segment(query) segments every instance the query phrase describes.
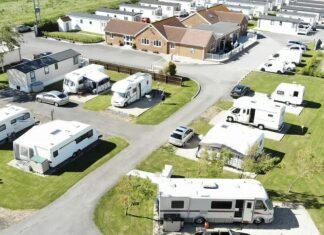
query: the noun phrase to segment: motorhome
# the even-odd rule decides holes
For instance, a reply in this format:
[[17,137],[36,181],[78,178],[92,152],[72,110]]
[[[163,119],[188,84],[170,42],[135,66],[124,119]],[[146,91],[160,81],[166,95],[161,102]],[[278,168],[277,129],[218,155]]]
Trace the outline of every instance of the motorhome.
[[[75,121],[54,120],[50,122],[34,127],[14,141],[14,157],[18,166],[29,171],[35,171],[39,173],[45,173],[48,169],[56,167],[71,157],[79,156],[86,148],[97,141],[100,136],[94,128],[87,124]],[[36,165],[41,163],[41,167]]]
[[275,101],[283,102],[287,104],[300,105],[303,103],[304,97],[305,88],[304,86],[300,84],[290,83],[280,83],[275,90],[271,95],[271,99]]
[[8,105],[5,107],[0,109],[0,143],[7,141],[12,142],[15,138],[17,133],[27,129],[35,124],[35,120],[30,111],[24,108],[18,106],[12,105]]
[[274,218],[274,211],[272,203],[269,198],[265,189],[259,181],[251,179],[197,179],[169,178],[161,181],[158,186],[158,211],[160,220],[176,215],[187,222],[193,222],[197,224],[202,224],[207,221],[213,223],[232,223],[236,222],[245,223],[271,223]]
[[302,57],[302,52],[295,50],[290,50],[284,49],[282,50],[281,50],[276,53],[272,54],[269,58],[270,59],[275,59],[279,60],[293,63],[297,65],[301,63]]
[[257,129],[251,128],[241,125],[235,125],[225,122],[221,122],[213,127],[203,138],[199,144],[197,153],[197,157],[201,157],[204,151],[211,152],[215,152],[218,156],[222,150],[226,149],[230,151],[233,157],[226,164],[230,166],[236,168],[241,169],[244,161],[244,157],[249,154],[249,153],[254,147],[258,155],[263,151],[264,143],[264,136],[263,132]]
[[109,76],[105,74],[104,66],[95,64],[91,64],[66,74],[64,80],[63,85],[63,89],[65,93],[76,93],[84,91],[96,94],[100,93],[107,90],[111,87],[110,80]]
[[147,73],[143,73],[139,72],[128,77],[113,84],[111,90],[114,92],[112,98],[111,102],[113,106],[118,107],[124,107],[138,100],[145,95],[151,92],[152,88],[152,77],[151,75]]
[[250,125],[258,127],[260,129],[265,129],[265,128],[273,130],[278,131],[282,129],[284,125],[284,120],[285,106],[282,104],[276,103],[270,100],[271,99],[257,100],[252,97],[241,97],[235,101],[233,107],[229,111],[227,117],[227,122],[236,122]]

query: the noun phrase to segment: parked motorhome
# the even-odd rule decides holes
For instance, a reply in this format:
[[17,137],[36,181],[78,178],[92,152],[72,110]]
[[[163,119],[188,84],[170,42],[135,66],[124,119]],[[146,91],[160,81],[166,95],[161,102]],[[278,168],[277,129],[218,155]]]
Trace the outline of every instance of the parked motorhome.
[[234,101],[233,107],[229,111],[227,117],[227,121],[232,122],[236,122],[250,125],[258,127],[260,129],[265,129],[265,128],[273,130],[278,131],[282,129],[284,125],[284,120],[285,106],[282,104],[276,103],[270,100],[264,100],[260,101],[250,97],[242,97]]
[[220,123],[213,127],[203,138],[199,144],[197,153],[197,157],[201,157],[204,151],[220,153],[222,150],[227,149],[232,153],[232,157],[227,164],[235,168],[241,169],[244,158],[254,147],[257,152],[255,153],[260,153],[263,151],[264,143],[264,135],[261,130],[254,129],[241,125],[234,125],[227,123]]
[[271,55],[269,59],[277,59],[279,60],[293,63],[297,65],[301,63],[302,56],[302,52],[296,50],[292,50],[285,49],[278,51],[278,52]]
[[95,64],[91,64],[84,67],[71,72],[65,75],[63,84],[63,88],[64,92],[69,93],[77,93],[81,91],[87,91],[91,93],[95,93],[96,94],[105,91],[110,88],[111,84],[110,83],[110,78],[105,72],[104,66]]
[[272,203],[269,198],[265,189],[259,181],[251,179],[192,179],[170,178],[160,182],[158,186],[158,211],[160,220],[176,215],[185,221],[189,222],[193,222],[197,224],[202,224],[206,221],[213,223],[231,223],[235,222],[246,223],[271,223],[274,218],[274,211]]
[[30,111],[24,108],[18,106],[12,105],[8,105],[5,107],[0,109],[0,143],[3,143],[5,141],[13,141],[15,138],[16,134],[34,125],[35,124],[35,120]]
[[[56,167],[69,158],[80,155],[86,148],[98,140],[99,136],[96,130],[92,127],[90,125],[75,121],[54,120],[50,122],[34,127],[14,141],[14,157],[17,163],[17,165],[26,170],[36,171],[39,173],[43,173],[48,169]],[[40,164],[37,169],[31,166],[36,164]]]
[[113,84],[111,89],[114,93],[113,94],[112,101],[111,101],[113,106],[120,107],[124,107],[138,100],[145,95],[151,92],[152,88],[152,77],[151,75],[147,73],[143,73],[139,72],[128,77]]
[[288,83],[280,83],[275,90],[271,95],[271,99],[275,101],[283,102],[287,104],[300,105],[303,103],[304,97],[305,88],[304,86],[300,84]]

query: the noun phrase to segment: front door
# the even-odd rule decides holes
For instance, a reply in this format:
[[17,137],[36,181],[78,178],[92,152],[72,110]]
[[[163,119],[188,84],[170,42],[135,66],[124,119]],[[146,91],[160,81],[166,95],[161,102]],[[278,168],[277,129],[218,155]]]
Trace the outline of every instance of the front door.
[[242,219],[244,204],[244,200],[236,200],[235,205],[235,209],[234,218],[237,219]]
[[69,27],[69,23],[67,21],[66,26],[66,30],[67,32],[70,31]]
[[252,221],[253,216],[254,202],[255,201],[245,201],[244,209],[243,214],[243,220],[241,221],[245,222],[249,222],[248,223]]

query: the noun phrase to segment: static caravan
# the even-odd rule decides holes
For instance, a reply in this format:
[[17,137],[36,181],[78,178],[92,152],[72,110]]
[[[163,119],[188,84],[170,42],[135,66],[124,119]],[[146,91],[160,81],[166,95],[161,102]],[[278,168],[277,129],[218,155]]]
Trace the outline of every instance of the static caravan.
[[9,87],[13,89],[29,93],[30,92],[35,92],[43,89],[44,87],[59,81],[63,79],[66,73],[70,72],[80,67],[82,63],[81,57],[79,53],[71,49],[46,56],[41,58],[30,61],[25,62],[12,67],[7,71],[9,84]]
[[97,9],[95,13],[98,16],[103,16],[108,17],[112,19],[116,19],[130,21],[140,21],[141,19],[141,14],[143,13],[133,12],[123,11],[114,9],[104,8],[99,8],[101,9]]
[[103,92],[107,90],[111,87],[110,81],[110,77],[105,74],[104,66],[95,64],[91,64],[66,74],[63,83],[63,89],[65,93],[77,93],[80,91],[85,91],[96,94]]
[[[99,136],[96,130],[92,127],[90,125],[75,121],[54,120],[50,122],[34,127],[19,138],[14,141],[14,157],[18,165],[27,170],[37,171],[39,173],[44,173],[46,168],[54,168],[68,159],[72,157],[80,155],[86,148],[94,143],[98,140]],[[36,168],[32,166],[38,163],[43,165]]]
[[142,97],[151,92],[152,88],[152,77],[151,75],[147,73],[143,73],[139,72],[128,77],[113,84],[111,89],[114,93],[111,101],[112,105],[116,107],[124,107],[131,103],[132,103],[138,100]]
[[264,134],[260,130],[254,129],[244,126],[240,126],[234,125],[227,123],[220,123],[212,128],[203,138],[199,144],[197,155],[197,157],[200,157],[203,151],[211,151],[219,153],[226,148],[231,152],[233,156],[226,165],[236,168],[241,169],[244,161],[244,158],[249,152],[252,148],[256,147],[257,154],[263,152],[264,142]]
[[287,48],[282,50],[281,50],[276,53],[272,54],[269,58],[270,59],[274,59],[287,62],[293,63],[297,65],[301,63],[302,57],[302,51],[296,50],[290,50]]
[[[65,26],[65,29],[73,30],[78,30],[90,32],[100,34],[105,34],[105,28],[110,18],[106,16],[97,15],[95,14],[76,12],[72,12],[68,14],[68,18],[71,20],[69,22],[67,18],[63,19],[67,21],[65,21],[65,25],[69,25],[70,26]],[[64,29],[64,24],[60,22],[64,20],[60,19],[62,20],[59,19],[59,28],[60,28]]]
[[20,62],[21,61],[21,57],[20,48],[18,47],[16,47],[11,50],[4,44],[1,44],[0,42],[0,55],[3,56],[3,60],[4,61],[0,62],[0,67],[3,71],[4,69],[4,67],[14,63]]
[[316,16],[315,14],[305,13],[291,12],[281,11],[277,13],[278,18],[279,17],[283,17],[288,18],[299,19],[303,21],[304,23],[308,23],[309,24],[313,27],[317,26],[316,25]]
[[122,11],[133,12],[141,13],[141,19],[145,18],[150,20],[150,22],[154,22],[162,19],[162,8],[154,6],[148,6],[136,4],[125,4],[127,3],[119,5],[119,9]]
[[295,13],[295,12],[299,13],[314,14],[316,17],[316,22],[319,24],[323,24],[324,22],[324,9],[304,8],[306,7],[290,6],[284,6],[282,7],[282,11],[291,12]]
[[233,107],[229,111],[227,117],[227,121],[232,122],[237,122],[254,126],[258,127],[260,130],[265,128],[273,130],[278,131],[282,129],[284,125],[284,121],[285,107],[283,104],[276,103],[270,100],[258,101],[253,98],[249,97],[241,97],[235,101]]
[[202,224],[206,221],[213,223],[231,223],[235,222],[244,223],[270,223],[273,221],[274,213],[273,205],[269,198],[265,189],[260,182],[252,179],[192,179],[170,178],[160,182],[158,186],[158,205],[159,219],[164,220],[176,215],[185,221],[189,222],[193,222],[197,224]]
[[14,140],[17,133],[21,132],[34,125],[35,124],[35,120],[30,111],[24,108],[18,106],[12,105],[8,105],[5,107],[0,109],[0,143],[3,143],[5,141],[9,141],[9,142]]
[[283,102],[287,104],[300,105],[303,103],[304,97],[305,88],[304,86],[300,84],[288,83],[280,83],[273,93],[271,95],[271,99],[275,101]]

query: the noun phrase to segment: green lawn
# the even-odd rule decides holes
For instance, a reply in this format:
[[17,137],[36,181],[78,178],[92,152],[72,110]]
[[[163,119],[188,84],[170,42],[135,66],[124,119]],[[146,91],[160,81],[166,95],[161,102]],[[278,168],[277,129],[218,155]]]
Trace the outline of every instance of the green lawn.
[[3,73],[1,74],[0,75],[0,89],[6,88],[8,85],[8,78],[7,73]]
[[256,19],[251,19],[253,20],[249,20],[248,23],[248,29],[252,29],[256,27],[257,25],[258,20]]
[[189,125],[189,126],[194,129],[194,130],[196,134],[200,134],[205,135],[213,126],[208,122],[211,121],[205,118],[200,117],[196,119]]
[[[323,205],[324,201],[324,173],[316,175],[308,179],[301,179],[293,188],[294,193],[287,194],[289,184],[296,176],[296,165],[295,160],[296,152],[302,149],[310,148],[316,157],[322,158],[324,154],[324,146],[323,142],[324,136],[324,97],[322,92],[324,89],[324,80],[319,78],[297,75],[293,76],[289,76],[257,72],[252,72],[241,83],[248,85],[253,89],[260,92],[264,92],[270,94],[280,82],[294,82],[302,84],[306,86],[306,91],[305,98],[308,102],[308,107],[305,108],[300,116],[295,116],[290,114],[286,114],[285,119],[286,122],[296,125],[290,132],[292,133],[285,136],[281,142],[266,140],[266,147],[285,153],[283,160],[284,167],[275,169],[263,176],[257,177],[265,186],[274,200],[287,201],[296,201],[304,203],[310,213],[321,233],[324,234],[324,209]],[[299,126],[306,126],[308,130],[306,135],[298,135]]]
[[0,183],[0,207],[10,208],[11,209],[38,209],[43,207],[54,201],[59,197],[78,181],[89,173],[109,160],[122,150],[128,146],[127,142],[120,138],[114,137],[105,140],[101,140],[95,148],[86,153],[79,159],[66,165],[62,170],[53,175],[45,177],[39,176],[19,170],[6,164],[13,159],[13,152],[10,150],[4,150],[3,145],[0,150]]
[[93,34],[81,32],[44,32],[44,34],[45,36],[57,39],[67,40],[76,42],[87,43],[98,43],[104,41],[104,39],[103,35]]

